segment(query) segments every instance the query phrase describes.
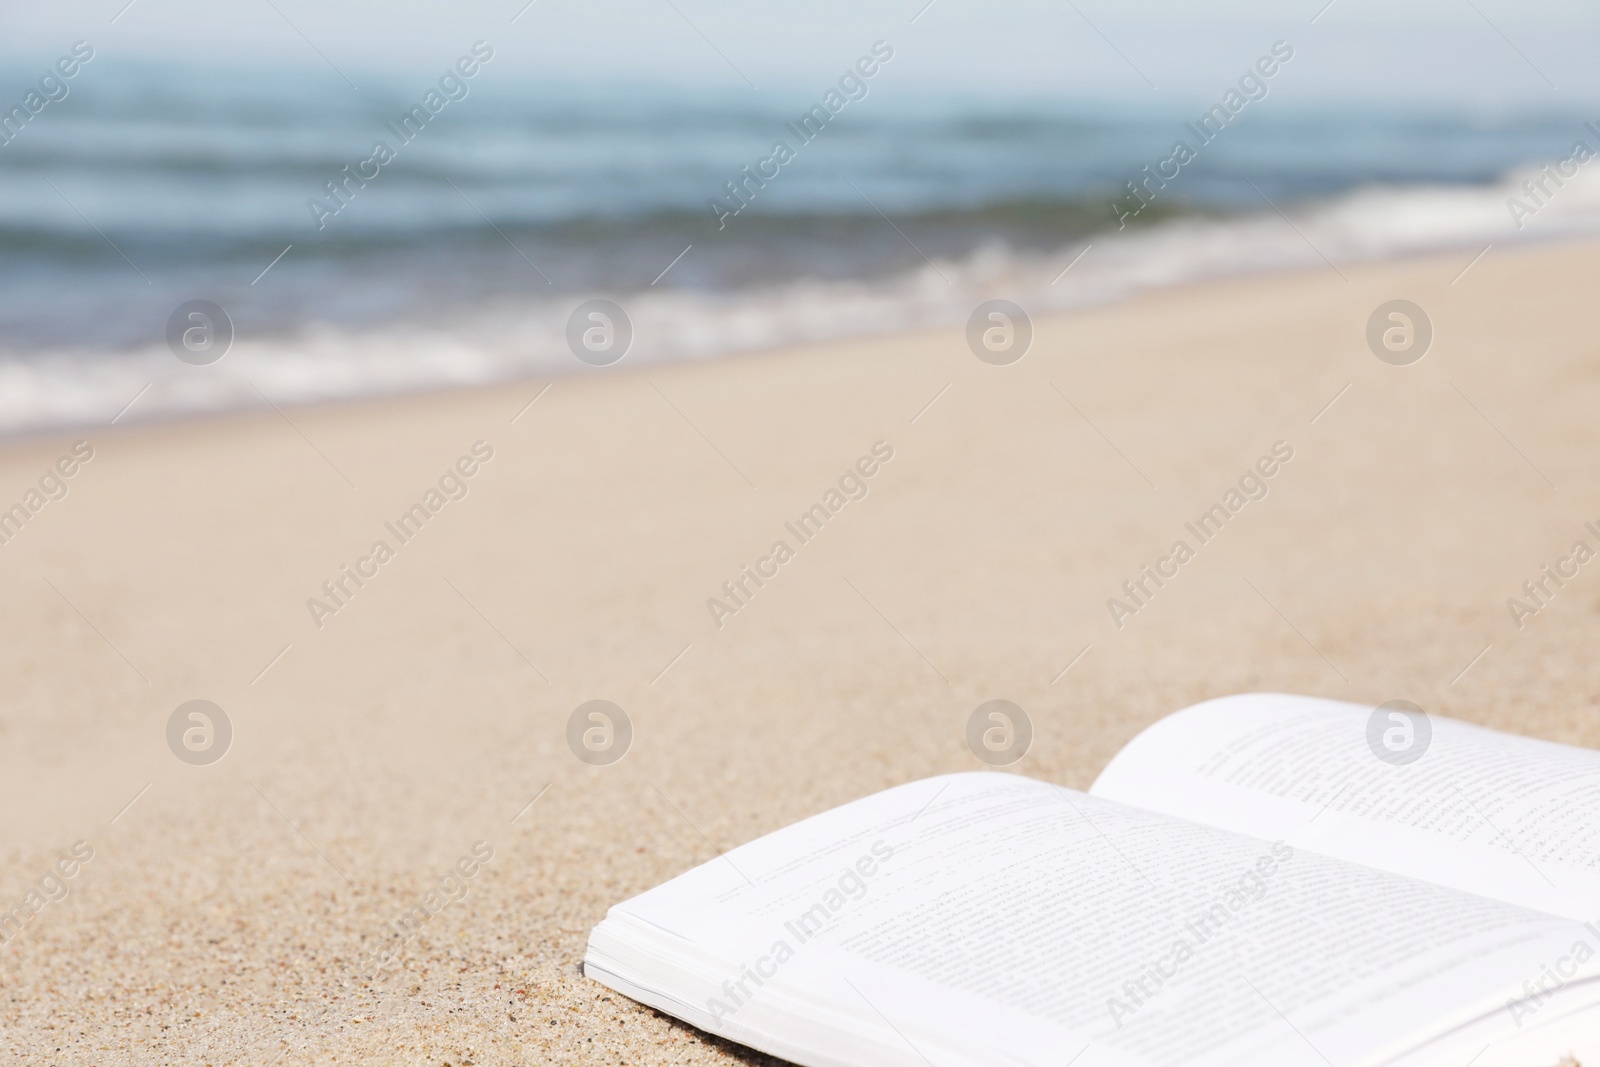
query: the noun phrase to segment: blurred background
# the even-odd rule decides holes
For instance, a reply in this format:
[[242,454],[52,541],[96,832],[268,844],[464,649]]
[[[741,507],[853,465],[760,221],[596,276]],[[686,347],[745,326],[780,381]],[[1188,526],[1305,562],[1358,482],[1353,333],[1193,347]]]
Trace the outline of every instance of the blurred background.
[[[780,344],[960,322],[976,301],[1002,293],[1036,312],[1112,300],[1138,288],[1227,273],[1570,236],[1600,224],[1600,168],[1583,171],[1519,228],[1506,202],[1541,164],[1567,158],[1600,111],[1600,73],[1592,62],[1600,11],[1574,1],[1440,0],[1396,8],[1370,0],[1214,4],[924,0],[753,9],[723,0],[494,0],[453,4],[249,0],[224,7],[185,0],[6,5],[0,111],[14,108],[81,40],[94,56],[0,147],[0,433],[372,394],[578,369],[563,336],[571,309],[595,295],[621,300],[636,324],[632,361],[713,356]],[[816,139],[722,226],[709,204],[789,130],[878,41],[894,53]],[[1293,52],[1247,106],[1124,230],[1111,206],[1143,175],[1279,41]],[[238,332],[231,357],[200,375],[174,362],[164,340],[168,315],[195,298],[221,304]],[[408,144],[390,129],[479,43],[493,54]],[[331,218],[308,206],[342,170],[369,159],[380,140],[396,155]]]

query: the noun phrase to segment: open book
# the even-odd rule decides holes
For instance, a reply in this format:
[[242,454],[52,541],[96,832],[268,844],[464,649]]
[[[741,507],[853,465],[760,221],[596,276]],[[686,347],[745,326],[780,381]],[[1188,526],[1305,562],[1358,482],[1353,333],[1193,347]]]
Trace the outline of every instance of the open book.
[[1600,1063],[1600,753],[1374,707],[1288,695],[1254,694],[1203,702],[1153,725],[1119,753],[1087,794],[1007,773],[954,773],[894,787],[761,837],[614,908],[590,935],[584,971],[599,982],[697,1027],[808,1067],[1012,1065],[1302,1067],[1551,1067]]

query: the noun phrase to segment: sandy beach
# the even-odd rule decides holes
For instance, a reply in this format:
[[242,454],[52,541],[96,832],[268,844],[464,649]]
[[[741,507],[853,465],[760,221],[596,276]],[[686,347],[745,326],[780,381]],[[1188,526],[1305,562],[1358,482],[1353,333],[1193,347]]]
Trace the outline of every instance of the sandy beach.
[[[638,363],[479,390],[60,434],[0,450],[0,508],[44,498],[0,548],[0,809],[6,813],[0,904],[44,900],[0,950],[0,1054],[21,1063],[393,1064],[769,1062],[635,1005],[580,976],[584,939],[609,906],[765,832],[897,782],[981,766],[964,744],[966,716],[982,701],[1005,697],[1029,712],[1035,740],[1015,771],[1082,789],[1136,731],[1172,710],[1221,693],[1270,689],[1373,702],[1407,698],[1428,711],[1585,746],[1600,746],[1599,562],[1514,616],[1506,602],[1600,528],[1600,357],[1592,310],[1600,244],[1569,244],[1462,253],[1191,286],[1036,322],[1031,351],[1010,367],[979,362],[958,329],[667,366]],[[1435,337],[1420,362],[1396,367],[1376,359],[1363,336],[1374,308],[1402,297],[1426,308]],[[616,701],[632,721],[632,747],[618,763],[587,767],[567,748],[568,715],[592,698]],[[225,757],[193,766],[168,747],[168,719],[188,700],[214,701],[232,726]],[[1203,544],[1186,530],[1271,454],[1276,473]],[[1125,592],[1182,538],[1196,550],[1163,585]],[[833,491],[842,501],[819,531],[789,528]],[[436,891],[445,902],[405,938],[394,925]]]

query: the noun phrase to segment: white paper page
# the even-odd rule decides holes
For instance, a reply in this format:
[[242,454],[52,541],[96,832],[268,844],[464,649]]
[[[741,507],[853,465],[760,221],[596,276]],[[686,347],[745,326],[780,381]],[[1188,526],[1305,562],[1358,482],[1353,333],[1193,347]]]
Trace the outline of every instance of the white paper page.
[[[1432,715],[1422,732],[1384,709],[1298,696],[1251,694],[1208,701],[1172,715],[1149,728],[1118,754],[1090,790],[1091,794],[1256,836],[1280,838],[1311,850],[1597,925],[1587,936],[1590,949],[1600,953],[1600,752],[1509,735]],[[1419,751],[1413,762],[1397,762]]]
[[[1385,1062],[1423,1038],[1503,1008],[1517,976],[1569,945],[1583,930],[1563,920],[1220,830],[1177,821],[1009,774],[965,774],[926,780],[889,790],[759,839],[617,907],[591,937],[589,973],[712,1032],[808,1064],[1063,1064],[1081,1051],[1076,1067],[1208,1065],[1307,1067]],[[637,937],[689,962],[655,973],[626,944]]]

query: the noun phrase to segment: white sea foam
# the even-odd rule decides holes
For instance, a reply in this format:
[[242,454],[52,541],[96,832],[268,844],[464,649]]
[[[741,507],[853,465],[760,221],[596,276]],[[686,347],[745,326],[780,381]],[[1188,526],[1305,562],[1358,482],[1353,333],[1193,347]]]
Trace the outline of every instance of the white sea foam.
[[[997,296],[1016,301],[1034,316],[1117,300],[1135,292],[1206,278],[1287,269],[1333,269],[1332,265],[1457,248],[1470,253],[1530,240],[1578,237],[1600,233],[1600,169],[1587,168],[1551,195],[1536,215],[1517,228],[1506,204],[1538,170],[1514,173],[1495,185],[1472,187],[1372,187],[1280,216],[1276,209],[1223,220],[1180,219],[1145,229],[1103,233],[1063,277],[1060,272],[1083,248],[1082,242],[1047,255],[987,246],[961,261],[940,261],[877,282],[797,281],[767,288],[716,293],[652,289],[613,295],[625,307],[635,327],[632,348],[623,364],[706,358],[802,343],[928,328],[961,328],[975,304]],[[544,303],[489,303],[449,323],[360,330],[312,325],[289,337],[239,337],[225,359],[208,367],[189,367],[160,345],[131,351],[62,350],[0,354],[0,433],[23,434],[64,427],[163,419],[230,409],[291,405],[593,371],[578,362],[565,345],[565,322],[578,298]]]

